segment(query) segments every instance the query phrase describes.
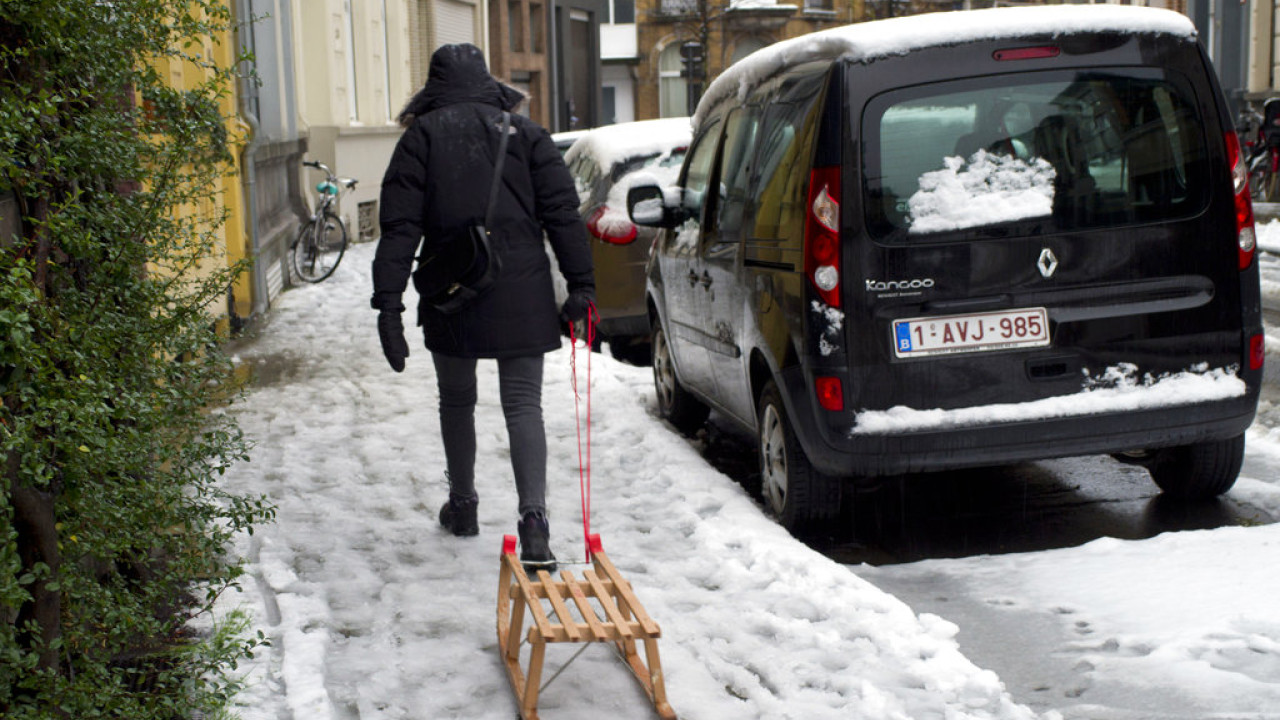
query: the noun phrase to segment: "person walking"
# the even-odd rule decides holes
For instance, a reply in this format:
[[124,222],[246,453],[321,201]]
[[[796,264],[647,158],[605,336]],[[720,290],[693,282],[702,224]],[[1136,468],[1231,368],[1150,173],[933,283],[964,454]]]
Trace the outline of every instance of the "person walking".
[[[472,44],[444,45],[432,55],[426,85],[408,102],[398,119],[404,128],[382,181],[380,220],[382,233],[373,263],[373,308],[379,311],[377,325],[383,351],[393,371],[402,372],[409,353],[402,320],[403,294],[415,262],[451,250],[444,240],[465,233],[469,225],[487,224],[499,271],[491,288],[459,311],[447,313],[421,298],[417,317],[435,366],[439,393],[439,416],[450,493],[439,514],[440,523],[455,536],[478,534],[475,464],[476,364],[480,358],[497,360],[500,399],[506,421],[518,499],[521,560],[529,570],[556,568],[550,547],[545,495],[547,451],[541,404],[543,355],[561,346],[561,323],[585,319],[594,298],[593,266],[574,183],[547,130],[512,111],[524,96],[491,76],[480,50]],[[561,309],[556,307],[549,259],[544,248],[544,233],[570,292]],[[507,133],[499,188],[491,211],[488,207],[504,127]]]

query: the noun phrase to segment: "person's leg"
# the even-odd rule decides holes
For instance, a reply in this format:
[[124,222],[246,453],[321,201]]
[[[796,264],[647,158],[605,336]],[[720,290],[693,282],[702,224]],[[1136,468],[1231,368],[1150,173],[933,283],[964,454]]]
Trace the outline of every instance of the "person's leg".
[[519,502],[520,520],[517,527],[521,546],[521,560],[527,572],[535,572],[539,570],[554,571],[557,562],[549,547],[549,525],[547,520],[545,497],[547,450],[541,403],[543,356],[537,356],[499,360],[500,397],[506,420]]
[[439,416],[442,441],[444,446],[450,493],[449,501],[441,508],[440,523],[456,535],[477,535],[476,510],[478,499],[474,482],[474,470],[476,451],[474,412],[476,401],[475,359],[453,357],[432,353],[436,370],[439,399]]
[[506,422],[511,452],[511,459],[519,501],[518,507],[521,517],[531,512],[545,514],[546,510],[545,496],[547,449],[541,404],[543,356],[535,356],[502,359],[498,361],[500,396]]

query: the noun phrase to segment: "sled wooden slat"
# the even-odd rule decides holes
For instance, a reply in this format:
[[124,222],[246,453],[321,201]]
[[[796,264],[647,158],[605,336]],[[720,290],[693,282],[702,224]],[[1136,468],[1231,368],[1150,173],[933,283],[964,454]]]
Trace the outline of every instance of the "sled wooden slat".
[[[539,720],[537,708],[547,644],[568,642],[612,642],[645,691],[661,720],[676,720],[676,714],[668,702],[658,650],[659,626],[648,615],[630,587],[600,548],[598,536],[591,536],[592,569],[583,571],[580,579],[567,569],[561,570],[559,581],[543,570],[530,579],[515,554],[515,538],[506,536],[500,566],[497,617],[497,636],[505,667],[523,720]],[[521,665],[521,642],[530,644],[527,664]],[[527,632],[524,628],[526,615],[531,620]],[[638,651],[639,645],[644,647],[643,659]]]
[[605,641],[611,639],[609,632],[597,617],[585,591],[569,571],[561,570],[561,576],[567,589],[590,631],[594,641]]
[[574,621],[557,588],[549,573],[544,570],[538,572],[539,582],[546,591],[547,597],[561,626],[564,630],[568,641],[576,642],[582,637],[578,627],[578,623]]

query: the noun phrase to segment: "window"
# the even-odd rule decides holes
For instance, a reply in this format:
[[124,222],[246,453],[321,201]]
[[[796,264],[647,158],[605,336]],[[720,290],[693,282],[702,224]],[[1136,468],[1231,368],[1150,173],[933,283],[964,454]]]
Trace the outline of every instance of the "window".
[[755,190],[754,208],[747,216],[754,218],[752,237],[761,240],[785,240],[804,224],[809,161],[817,129],[817,100],[821,95],[820,89],[826,74],[820,71],[789,78],[778,94],[753,98],[753,102],[762,103],[763,109],[758,133],[757,154],[748,170]]
[[691,155],[687,164],[683,183],[682,206],[690,221],[681,226],[674,237],[674,245],[682,251],[692,252],[696,247],[700,236],[701,225],[709,202],[713,202],[713,196],[708,190],[721,128],[720,123],[717,121],[709,124],[708,128],[695,140]]
[[759,118],[758,108],[750,107],[743,109],[735,109],[730,115],[727,122],[719,177],[723,200],[720,205],[718,225],[726,240],[731,240],[741,227],[745,207],[749,175],[749,162],[754,145]]
[[679,43],[670,43],[661,53],[659,59],[659,90],[660,118],[689,116],[687,81],[681,75],[682,66]]
[[[867,220],[875,236],[907,236],[981,227],[986,234],[1040,234],[1190,216],[1207,204],[1205,142],[1188,84],[1181,77],[1154,68],[1056,72],[956,82],[901,90],[871,100],[864,115]],[[1001,179],[978,184],[970,181],[994,173]]]
[[508,0],[507,6],[509,50],[516,53],[523,52],[525,45],[526,33],[524,25],[523,4],[517,0]]
[[544,6],[538,3],[530,3],[529,8],[530,28],[529,26],[530,42],[530,50],[534,53],[540,53],[544,52],[543,41],[543,27],[546,22],[545,15],[543,10]]
[[346,56],[348,113],[350,122],[359,122],[359,109],[357,87],[357,76],[355,42],[355,22],[350,0],[347,0],[344,4],[345,25],[343,33],[345,42],[344,49]]
[[601,91],[602,95],[602,107],[601,112],[602,124],[613,124],[617,122],[616,97],[616,87],[607,85],[602,87]]
[[614,24],[631,24],[635,23],[635,0],[613,0],[612,5],[612,15],[611,22]]
[[731,63],[735,63],[769,44],[766,40],[755,36],[740,39],[735,43],[731,59]]

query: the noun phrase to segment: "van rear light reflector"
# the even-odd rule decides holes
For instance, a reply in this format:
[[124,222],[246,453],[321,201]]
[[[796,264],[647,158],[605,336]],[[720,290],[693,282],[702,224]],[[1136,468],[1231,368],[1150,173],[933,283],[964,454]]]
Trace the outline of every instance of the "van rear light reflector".
[[1238,266],[1241,271],[1249,268],[1254,258],[1256,247],[1256,233],[1254,225],[1254,218],[1248,183],[1248,172],[1237,134],[1233,131],[1227,131],[1225,135],[1233,182],[1234,200],[1238,250]]
[[603,224],[600,222],[608,210],[607,206],[599,206],[587,221],[587,228],[591,235],[605,242],[618,245],[626,245],[634,241],[638,235],[638,230],[635,224],[628,221],[619,221],[615,219]]
[[840,307],[840,208],[838,199],[840,195],[840,166],[816,167],[811,171],[807,206],[809,210],[805,227],[805,272],[823,302],[830,307]]
[[1048,58],[1057,57],[1060,53],[1060,48],[1056,46],[1041,46],[1039,47],[1031,47],[1007,49],[998,50],[993,53],[993,58],[998,61],[1007,61]]
[[817,398],[821,407],[829,411],[842,411],[844,407],[842,384],[840,377],[823,377],[815,377],[815,389]]
[[1265,360],[1265,335],[1260,334],[1252,336],[1250,340],[1249,365],[1251,370],[1262,370]]

